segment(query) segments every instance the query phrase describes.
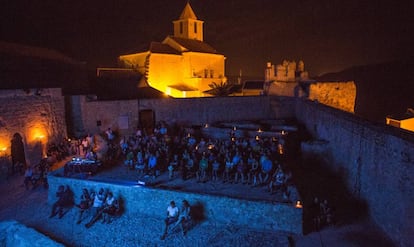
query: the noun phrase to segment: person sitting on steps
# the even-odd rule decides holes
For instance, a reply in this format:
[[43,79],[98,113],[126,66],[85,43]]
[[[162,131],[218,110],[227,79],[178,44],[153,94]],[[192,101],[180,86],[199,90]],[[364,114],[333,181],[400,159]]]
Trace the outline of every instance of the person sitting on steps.
[[168,227],[172,224],[177,222],[178,220],[179,214],[179,210],[176,205],[174,201],[171,201],[170,204],[167,209],[167,219],[166,217],[164,221],[165,225],[164,228],[164,232],[162,236],[161,235],[161,240],[164,240],[167,235],[168,229]]
[[110,217],[115,215],[117,212],[119,208],[119,204],[117,199],[114,197],[112,192],[108,192],[107,197],[105,201],[104,207],[102,211],[103,221],[103,223],[111,223],[111,219]]
[[94,222],[100,217],[102,212],[101,211],[103,208],[104,203],[105,199],[106,196],[103,188],[101,188],[98,193],[94,195],[93,199],[92,212],[92,217],[88,223],[84,226],[88,228],[91,227]]
[[59,185],[57,193],[56,191],[56,196],[58,199],[53,205],[51,215],[48,217],[50,218],[54,217],[57,214],[59,214],[59,219],[63,217],[64,214],[63,209],[72,205],[73,205],[73,196],[72,192],[68,186],[66,188],[62,185]]
[[174,226],[174,227],[179,225],[181,228],[182,234],[185,235],[187,231],[188,230],[186,225],[191,221],[191,208],[189,203],[187,200],[183,200],[181,210],[180,209],[178,220]]
[[80,202],[77,206],[79,209],[79,214],[78,219],[76,223],[79,224],[81,223],[82,219],[83,213],[89,209],[92,204],[93,201],[91,196],[86,188],[83,188],[82,190],[82,194],[80,198]]

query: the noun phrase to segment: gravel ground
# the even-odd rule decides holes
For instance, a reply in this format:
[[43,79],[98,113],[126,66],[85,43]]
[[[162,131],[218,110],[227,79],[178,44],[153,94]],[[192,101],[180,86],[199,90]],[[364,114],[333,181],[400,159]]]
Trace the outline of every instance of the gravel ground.
[[[213,221],[206,220],[196,225],[184,236],[178,231],[171,232],[165,240],[160,240],[163,226],[163,219],[154,217],[140,217],[138,214],[135,218],[119,217],[109,224],[97,222],[89,229],[85,228],[83,224],[76,224],[77,210],[73,208],[66,213],[62,219],[55,218],[48,218],[51,208],[47,203],[47,190],[42,187],[26,190],[22,183],[24,177],[16,176],[0,184],[0,193],[5,200],[0,200],[0,221],[13,219],[33,228],[55,240],[67,246],[288,246],[288,233],[280,232],[260,232],[256,230],[243,228],[233,225],[228,225],[224,228],[216,226]],[[136,226],[131,228],[128,226]]]
[[82,225],[76,225],[77,209],[72,209],[67,212],[62,219],[54,218],[48,218],[51,208],[47,203],[47,189],[39,187],[27,191],[23,185],[23,176],[16,175],[0,183],[0,221],[11,220],[16,220],[28,226],[33,228],[66,246],[201,246],[318,246],[392,246],[389,240],[379,228],[368,219],[327,228],[319,232],[310,233],[303,236],[291,235],[285,232],[268,232],[251,229],[241,228],[235,225],[228,225],[224,227],[215,225],[214,220],[208,219],[196,225],[184,236],[179,232],[170,233],[165,240],[160,240],[163,224],[163,219],[155,217],[142,217],[137,214],[135,218],[119,217],[109,224],[95,223],[89,230]]

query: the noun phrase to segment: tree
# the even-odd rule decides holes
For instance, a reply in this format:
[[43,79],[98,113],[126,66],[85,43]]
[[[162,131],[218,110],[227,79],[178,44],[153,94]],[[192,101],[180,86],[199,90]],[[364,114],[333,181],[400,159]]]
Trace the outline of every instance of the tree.
[[212,95],[220,97],[223,96],[228,96],[233,93],[234,89],[234,85],[230,83],[226,82],[219,82],[221,83],[212,82],[209,86],[211,89],[207,91],[206,92]]

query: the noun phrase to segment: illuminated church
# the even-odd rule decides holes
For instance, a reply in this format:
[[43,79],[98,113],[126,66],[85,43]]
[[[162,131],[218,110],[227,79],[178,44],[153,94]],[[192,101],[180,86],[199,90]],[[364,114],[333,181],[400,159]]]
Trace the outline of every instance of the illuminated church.
[[188,1],[178,20],[173,21],[174,35],[168,36],[161,42],[151,42],[149,50],[144,52],[122,55],[118,58],[123,66],[136,70],[144,76],[145,81],[149,86],[176,98],[211,96],[204,92],[212,88],[208,84],[214,83],[226,82],[225,71],[225,56],[219,53],[211,46],[203,41],[203,21],[198,20]]

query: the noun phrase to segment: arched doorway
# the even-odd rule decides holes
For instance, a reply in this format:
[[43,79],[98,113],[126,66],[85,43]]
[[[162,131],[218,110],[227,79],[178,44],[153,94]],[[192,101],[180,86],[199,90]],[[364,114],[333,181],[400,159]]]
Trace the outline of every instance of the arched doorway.
[[22,136],[18,133],[15,133],[11,141],[11,148],[12,168],[12,174],[17,173],[15,172],[23,173],[26,165],[26,160],[24,147],[23,140]]

